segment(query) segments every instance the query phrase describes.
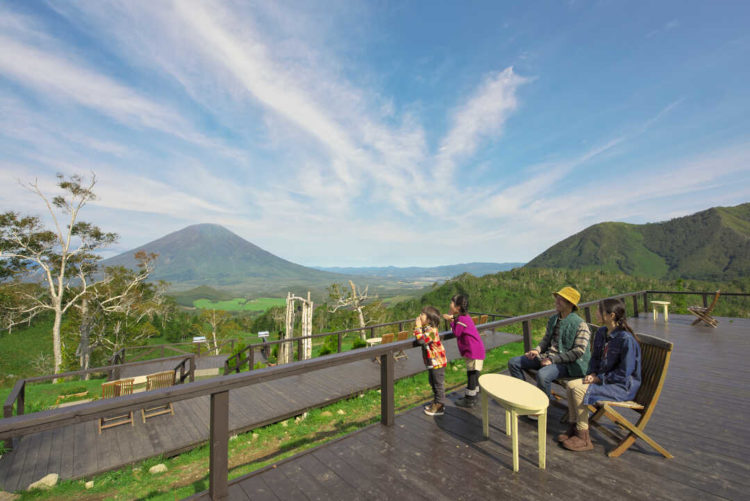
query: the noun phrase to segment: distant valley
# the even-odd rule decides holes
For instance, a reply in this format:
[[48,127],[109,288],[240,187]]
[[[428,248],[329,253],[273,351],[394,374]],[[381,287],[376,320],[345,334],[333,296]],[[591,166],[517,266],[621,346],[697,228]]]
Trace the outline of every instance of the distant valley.
[[526,263],[482,263],[477,262],[452,265],[447,265],[432,267],[397,267],[393,266],[383,267],[314,267],[319,270],[342,274],[384,278],[400,280],[443,281],[465,273],[469,273],[475,276],[481,276],[509,270],[523,266]]
[[264,250],[223,227],[215,224],[199,224],[189,226],[119,255],[102,261],[102,267],[119,266],[133,269],[137,266],[133,255],[139,251],[159,254],[151,279],[170,282],[170,291],[184,297],[183,303],[188,303],[188,298],[222,300],[234,297],[285,296],[289,290],[300,295],[310,289],[318,300],[326,296],[326,288],[334,282],[345,283],[350,279],[362,286],[369,286],[371,292],[382,297],[417,293],[424,288],[467,272],[478,276],[518,267],[521,263],[472,263],[426,268],[417,267],[401,268],[392,267],[374,268],[312,268],[293,263]]

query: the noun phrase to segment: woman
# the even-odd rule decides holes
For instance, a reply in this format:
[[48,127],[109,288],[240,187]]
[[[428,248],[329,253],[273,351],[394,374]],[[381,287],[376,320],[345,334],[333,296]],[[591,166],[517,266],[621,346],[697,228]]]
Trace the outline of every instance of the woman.
[[593,449],[589,434],[588,426],[589,412],[587,406],[603,400],[614,401],[628,401],[634,398],[641,384],[641,350],[635,334],[626,321],[626,312],[624,303],[618,299],[605,299],[599,305],[598,313],[601,326],[596,332],[587,373],[584,378],[571,381],[568,386],[569,429],[557,438],[567,450],[584,451]]

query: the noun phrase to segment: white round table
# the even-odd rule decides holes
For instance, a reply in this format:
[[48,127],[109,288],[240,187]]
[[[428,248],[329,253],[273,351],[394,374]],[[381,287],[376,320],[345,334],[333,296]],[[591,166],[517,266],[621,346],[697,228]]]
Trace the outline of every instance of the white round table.
[[506,434],[511,435],[513,455],[513,469],[515,473],[519,470],[518,437],[518,415],[538,415],[538,439],[539,469],[546,469],[546,434],[547,412],[550,401],[544,392],[532,384],[510,376],[498,374],[486,374],[479,377],[479,383],[481,390],[481,397],[483,432],[485,438],[489,438],[488,398],[491,397],[506,409]]

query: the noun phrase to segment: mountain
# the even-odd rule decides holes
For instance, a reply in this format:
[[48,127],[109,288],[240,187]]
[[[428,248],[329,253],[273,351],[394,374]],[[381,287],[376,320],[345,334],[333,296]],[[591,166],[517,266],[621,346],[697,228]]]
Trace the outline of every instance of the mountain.
[[139,251],[159,254],[152,279],[169,281],[174,289],[184,289],[204,285],[220,286],[247,291],[265,287],[274,291],[296,286],[313,285],[324,285],[347,279],[343,276],[306,267],[282,259],[256,246],[223,227],[215,224],[197,224],[169,234],[142,246],[101,262],[102,267],[113,266],[136,267],[134,254]]
[[716,207],[691,215],[662,222],[639,225],[614,222],[596,224],[554,245],[529,262],[526,267],[565,268],[616,272],[658,278],[684,278],[708,280],[728,280],[750,276],[750,202],[733,207]]
[[401,280],[428,280],[433,282],[446,280],[465,273],[469,273],[475,276],[481,276],[509,270],[523,266],[524,263],[481,263],[476,262],[432,267],[396,267],[392,266],[384,267],[314,267],[320,270],[351,275],[387,278]]

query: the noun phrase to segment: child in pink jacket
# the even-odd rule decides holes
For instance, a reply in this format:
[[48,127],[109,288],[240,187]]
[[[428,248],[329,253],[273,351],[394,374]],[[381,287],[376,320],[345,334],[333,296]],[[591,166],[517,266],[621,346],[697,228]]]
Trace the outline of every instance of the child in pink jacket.
[[477,404],[479,390],[478,381],[485,357],[485,349],[481,338],[472,318],[468,314],[468,297],[463,294],[455,294],[451,300],[450,307],[450,315],[444,314],[444,318],[450,321],[452,330],[456,337],[459,353],[466,359],[467,367],[467,376],[468,382],[465,396],[455,402],[457,406],[469,408],[473,407]]

